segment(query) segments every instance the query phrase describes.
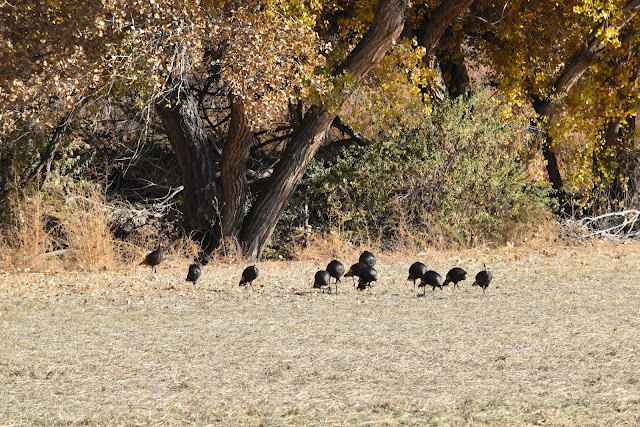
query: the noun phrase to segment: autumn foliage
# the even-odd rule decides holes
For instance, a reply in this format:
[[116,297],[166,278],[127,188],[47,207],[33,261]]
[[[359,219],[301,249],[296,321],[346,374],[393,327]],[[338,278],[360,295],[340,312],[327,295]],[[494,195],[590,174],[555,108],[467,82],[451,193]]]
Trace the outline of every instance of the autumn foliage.
[[[147,172],[135,172],[148,159],[149,146],[170,147],[176,158],[173,173],[181,179],[152,184],[185,188],[175,201],[188,229],[199,235],[207,251],[222,244],[225,238],[237,239],[249,257],[259,257],[316,152],[330,146],[361,147],[402,140],[420,117],[428,117],[444,103],[484,84],[505,118],[529,130],[521,137],[511,136],[509,148],[531,181],[551,183],[560,210],[630,208],[640,187],[635,170],[640,59],[638,55],[640,0],[498,1],[377,0],[277,0],[259,1],[203,0],[186,2],[173,0],[49,0],[2,3],[0,12],[0,193],[31,183],[41,184],[60,161],[83,166],[87,172],[99,157],[108,175],[137,180]],[[115,195],[124,188],[111,188]]]

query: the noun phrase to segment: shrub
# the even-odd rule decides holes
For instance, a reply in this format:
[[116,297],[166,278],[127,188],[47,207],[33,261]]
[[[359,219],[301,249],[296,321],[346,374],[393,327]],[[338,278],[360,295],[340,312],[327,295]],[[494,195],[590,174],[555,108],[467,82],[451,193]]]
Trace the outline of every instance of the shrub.
[[435,107],[431,115],[409,129],[397,129],[382,135],[379,141],[366,146],[345,149],[340,156],[312,162],[303,183],[309,191],[311,213],[310,224],[327,232],[337,221],[343,232],[351,233],[351,239],[378,238],[392,246],[429,243],[456,244],[466,246],[488,241],[509,241],[532,231],[549,218],[549,187],[528,181],[515,149],[526,135],[526,131],[515,119],[507,117],[501,106],[487,97],[485,92],[476,92],[468,96],[446,101]]

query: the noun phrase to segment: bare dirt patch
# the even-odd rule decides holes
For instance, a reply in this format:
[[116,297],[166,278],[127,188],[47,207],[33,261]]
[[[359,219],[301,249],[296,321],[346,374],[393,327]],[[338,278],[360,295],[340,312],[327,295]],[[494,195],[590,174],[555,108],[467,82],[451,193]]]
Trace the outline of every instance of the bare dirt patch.
[[[379,256],[379,281],[370,292],[358,292],[345,279],[339,295],[323,295],[311,290],[313,274],[330,260],[262,263],[255,291],[237,288],[242,265],[207,266],[195,292],[184,280],[187,268],[162,267],[155,277],[141,267],[125,273],[0,273],[0,424],[336,424],[535,425],[640,425],[640,246],[598,245],[586,248],[553,248],[533,252],[510,248],[489,252],[468,251],[462,255],[441,253],[398,258]],[[444,274],[450,268],[459,264],[471,273],[459,292],[437,291],[434,297],[418,298],[406,278],[409,264],[417,259]],[[469,286],[484,260],[494,271],[494,281],[483,300],[480,289]]]

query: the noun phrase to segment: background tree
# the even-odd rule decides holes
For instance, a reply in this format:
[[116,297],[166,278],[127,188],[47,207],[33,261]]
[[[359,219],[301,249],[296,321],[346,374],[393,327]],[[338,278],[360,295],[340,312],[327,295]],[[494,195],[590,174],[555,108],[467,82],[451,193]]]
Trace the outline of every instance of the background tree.
[[[562,203],[566,198],[564,182],[556,153],[558,145],[554,138],[553,126],[562,125],[554,121],[566,98],[576,83],[597,64],[605,62],[614,55],[622,53],[616,48],[620,46],[620,32],[631,31],[637,26],[637,13],[640,9],[640,2],[635,0],[625,2],[612,0],[593,2],[578,0],[566,2],[543,1],[539,2],[526,1],[512,2],[505,7],[502,17],[493,24],[483,36],[480,42],[485,53],[486,64],[494,70],[502,93],[506,95],[513,106],[532,106],[535,113],[531,117],[536,126],[543,130],[540,148],[545,160],[548,176]],[[600,75],[591,81],[597,85],[611,70],[600,68]],[[578,89],[583,93],[591,91],[588,85],[583,85]]]

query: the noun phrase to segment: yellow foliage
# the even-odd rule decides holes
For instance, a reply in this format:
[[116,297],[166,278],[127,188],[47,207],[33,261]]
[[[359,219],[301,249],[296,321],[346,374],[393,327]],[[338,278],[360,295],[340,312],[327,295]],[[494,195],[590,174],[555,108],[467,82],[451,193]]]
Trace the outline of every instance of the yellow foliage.
[[414,118],[413,114],[429,114],[431,106],[423,97],[422,89],[434,84],[437,77],[436,71],[427,67],[422,59],[425,53],[424,48],[418,45],[412,40],[407,39],[397,44],[384,58],[366,79],[365,84],[358,88],[354,95],[353,105],[343,115],[355,129],[361,129],[368,126],[370,132],[376,132],[383,128],[406,128]]

